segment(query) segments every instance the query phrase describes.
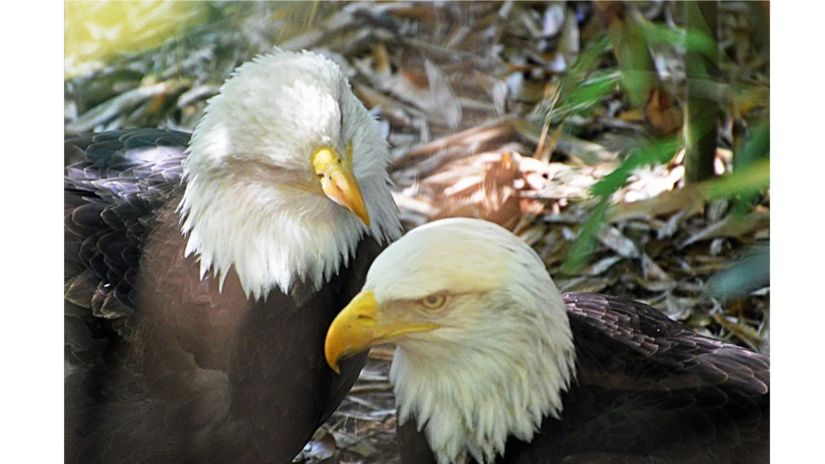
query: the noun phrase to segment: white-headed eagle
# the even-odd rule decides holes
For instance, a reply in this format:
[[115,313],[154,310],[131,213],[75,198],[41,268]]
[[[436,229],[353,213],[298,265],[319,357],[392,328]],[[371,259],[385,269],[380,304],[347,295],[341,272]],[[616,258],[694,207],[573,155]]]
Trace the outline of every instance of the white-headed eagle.
[[376,122],[353,94],[339,67],[318,53],[275,50],[239,67],[208,105],[193,134],[154,129],[137,129],[66,137],[65,146],[65,250],[66,326],[65,441],[66,463],[289,463],[343,398],[366,360],[363,356],[344,366],[340,378],[325,365],[323,349],[324,334],[336,314],[361,288],[368,266],[381,249],[401,233],[387,175],[388,149]]
[[398,408],[398,433],[402,462],[410,464],[519,463],[767,463],[769,458],[769,358],[734,345],[699,335],[643,303],[602,295],[578,293],[560,295],[538,255],[515,235],[492,223],[473,219],[446,219],[418,227],[388,247],[371,265],[364,288],[331,324],[325,344],[326,359],[335,370],[340,360],[379,343],[392,342],[398,346],[390,371]]

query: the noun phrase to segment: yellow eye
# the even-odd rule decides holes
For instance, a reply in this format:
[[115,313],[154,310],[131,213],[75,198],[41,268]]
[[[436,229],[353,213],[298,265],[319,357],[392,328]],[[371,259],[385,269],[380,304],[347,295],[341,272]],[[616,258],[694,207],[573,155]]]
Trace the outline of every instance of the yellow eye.
[[446,301],[446,296],[442,294],[432,294],[420,300],[421,305],[430,310],[437,309],[443,306]]

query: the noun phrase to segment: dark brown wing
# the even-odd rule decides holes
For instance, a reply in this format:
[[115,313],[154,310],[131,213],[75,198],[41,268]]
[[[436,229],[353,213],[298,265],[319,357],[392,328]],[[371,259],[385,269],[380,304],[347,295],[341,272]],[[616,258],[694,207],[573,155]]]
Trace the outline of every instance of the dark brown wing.
[[[628,387],[623,381],[633,380],[631,385],[654,389],[673,389],[722,385],[747,395],[758,396],[767,394],[769,389],[769,357],[729,343],[699,335],[680,323],[672,320],[658,310],[637,301],[596,294],[572,293],[564,296],[579,351],[579,381],[612,382],[612,386]],[[612,374],[605,378],[600,374],[606,372]]]
[[768,461],[769,433],[769,359],[765,356],[725,342],[698,335],[655,309],[635,301],[594,294],[567,294],[565,299],[577,350],[577,381],[563,397],[562,421],[547,418],[530,445],[511,439],[504,462],[637,462],[660,463],[756,463]]
[[[577,377],[569,391],[563,394],[562,420],[548,418],[530,443],[509,439],[502,463],[768,463],[769,435],[769,359],[765,356],[728,343],[698,335],[651,307],[634,301],[594,294],[567,294],[565,298],[577,351]],[[410,421],[398,430],[403,463],[434,462],[424,437]]]
[[[360,290],[370,264],[383,246],[365,237],[347,266],[317,291],[302,291],[299,300],[274,290],[260,302],[247,299],[233,270],[221,290],[212,274],[201,279],[197,257],[184,255],[185,243],[175,206],[180,202],[180,162],[184,147],[164,145],[166,131],[139,131],[67,140],[66,234],[67,280],[75,316],[67,317],[67,334],[75,332],[68,321],[76,321],[88,336],[67,336],[67,340],[82,340],[70,346],[72,356],[85,362],[68,377],[65,386],[65,451],[67,462],[92,463],[218,462],[227,463],[290,462],[320,425],[338,405],[358,375],[367,355],[346,360],[339,377],[326,365],[323,353],[325,331],[339,310]],[[127,340],[112,346],[97,346],[111,341]]]
[[95,363],[110,340],[114,321],[121,320],[132,312],[134,288],[143,244],[147,235],[147,226],[180,183],[182,161],[189,134],[161,129],[135,129],[67,137],[64,146],[64,274],[66,309],[66,357],[70,365]]

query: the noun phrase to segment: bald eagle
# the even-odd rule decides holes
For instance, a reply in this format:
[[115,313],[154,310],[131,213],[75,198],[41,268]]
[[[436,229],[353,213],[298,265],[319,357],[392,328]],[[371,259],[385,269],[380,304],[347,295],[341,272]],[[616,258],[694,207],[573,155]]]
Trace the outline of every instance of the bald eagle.
[[398,409],[398,436],[403,463],[745,463],[768,462],[769,410],[769,358],[749,350],[697,334],[643,303],[603,295],[579,293],[560,295],[537,253],[511,233],[492,223],[471,219],[446,219],[418,227],[387,248],[371,265],[364,288],[333,321],[324,344],[329,366],[338,370],[340,360],[379,343],[392,342],[398,345],[390,372]]
[[65,445],[67,463],[289,462],[343,398],[366,360],[362,357],[345,366],[339,378],[324,363],[323,335],[336,314],[361,288],[369,263],[401,230],[386,171],[389,153],[376,122],[354,95],[338,66],[320,55],[275,50],[239,67],[208,105],[193,134],[157,129],[138,129],[67,137],[65,144],[65,278],[66,318]]

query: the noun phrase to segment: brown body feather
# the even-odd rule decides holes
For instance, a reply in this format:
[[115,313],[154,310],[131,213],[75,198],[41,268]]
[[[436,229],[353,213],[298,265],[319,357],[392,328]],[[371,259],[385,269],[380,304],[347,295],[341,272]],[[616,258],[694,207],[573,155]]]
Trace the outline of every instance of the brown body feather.
[[[561,419],[546,418],[529,444],[511,437],[497,463],[543,464],[562,463],[767,463],[769,459],[769,359],[765,356],[728,343],[698,335],[649,306],[633,301],[601,295],[576,293],[564,295],[576,348],[576,378],[563,399]],[[403,463],[420,464],[436,462],[423,434],[418,432],[413,418],[397,429]]]
[[291,296],[272,290],[265,300],[253,301],[245,296],[235,273],[229,273],[221,292],[213,276],[200,277],[197,257],[184,257],[185,238],[181,233],[177,208],[182,192],[180,164],[189,135],[172,131],[138,130],[70,138],[66,144],[65,234],[66,240],[66,327],[65,440],[66,462],[91,463],[289,462],[341,401],[366,360],[364,355],[343,364],[342,376],[335,375],[324,362],[323,342],[326,329],[336,314],[360,289],[370,262],[382,249],[375,240],[363,239],[353,260],[317,292],[296,288]]

